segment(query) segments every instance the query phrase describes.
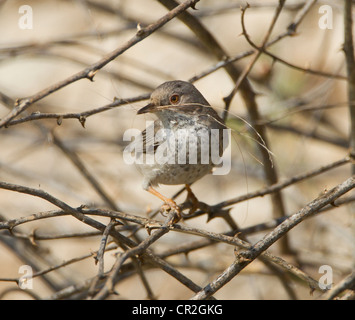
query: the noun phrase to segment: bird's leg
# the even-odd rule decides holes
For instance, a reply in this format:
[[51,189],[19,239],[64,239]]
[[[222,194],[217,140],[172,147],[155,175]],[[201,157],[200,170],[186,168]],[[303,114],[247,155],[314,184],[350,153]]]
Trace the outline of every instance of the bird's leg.
[[198,200],[192,191],[189,185],[187,184],[185,184],[185,186],[187,193],[187,197],[185,201],[191,203],[191,207],[189,211],[189,215],[193,214],[199,207],[199,202]]
[[[154,189],[153,187],[149,186],[147,190],[147,191],[156,196],[163,201],[164,201],[166,206],[168,206],[168,208],[174,210],[176,213],[176,215],[172,223],[177,223],[181,218],[181,210],[179,206],[177,205],[175,201],[171,199],[166,197]],[[162,209],[164,206],[163,204]]]

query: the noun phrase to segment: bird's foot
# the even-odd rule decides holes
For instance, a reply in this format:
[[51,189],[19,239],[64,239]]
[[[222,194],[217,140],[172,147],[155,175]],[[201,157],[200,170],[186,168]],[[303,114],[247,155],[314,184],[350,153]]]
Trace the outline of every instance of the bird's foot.
[[185,201],[183,204],[183,205],[185,208],[189,208],[188,216],[191,215],[199,208],[200,204],[199,200],[196,197],[192,191],[189,185],[185,185],[186,190],[187,192],[187,196]]
[[181,209],[176,203],[176,202],[171,199],[166,199],[165,202],[166,203],[161,206],[161,211],[163,215],[166,215],[171,212],[171,209],[174,213],[174,217],[170,224],[171,225],[176,223],[181,220],[182,216],[181,215]]

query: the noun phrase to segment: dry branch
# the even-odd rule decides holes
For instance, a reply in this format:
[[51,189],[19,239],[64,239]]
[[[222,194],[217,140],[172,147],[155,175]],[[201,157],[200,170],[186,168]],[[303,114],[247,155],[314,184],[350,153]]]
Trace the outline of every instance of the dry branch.
[[[352,102],[355,101],[355,59],[354,55],[353,34],[352,30],[353,26],[352,19],[352,0],[345,0],[344,4],[344,45],[343,49],[345,54],[347,71],[348,87],[348,97],[350,120],[350,145],[351,153],[354,154],[355,152],[355,107]],[[355,174],[355,167],[353,164],[352,169],[352,174]]]
[[14,107],[9,114],[0,120],[0,128],[4,127],[10,121],[28,108],[32,104],[61,89],[75,82],[86,78],[92,81],[97,72],[104,67],[110,62],[133,46],[153,33],[175,17],[183,12],[190,7],[194,7],[199,0],[187,0],[169,12],[157,21],[144,28],[139,28],[135,35],[128,41],[120,47],[104,56],[102,59],[81,71],[33,95],[27,98],[17,99]]
[[209,297],[231,280],[242,270],[259,256],[263,252],[266,250],[289,231],[305,219],[316,213],[325,206],[332,203],[341,196],[351,190],[355,187],[355,177],[351,177],[345,181],[314,200],[296,213],[291,216],[278,226],[272,231],[266,235],[250,249],[236,252],[236,258],[232,265],[221,274],[213,281],[203,288],[204,289],[195,295],[192,299],[201,300]]

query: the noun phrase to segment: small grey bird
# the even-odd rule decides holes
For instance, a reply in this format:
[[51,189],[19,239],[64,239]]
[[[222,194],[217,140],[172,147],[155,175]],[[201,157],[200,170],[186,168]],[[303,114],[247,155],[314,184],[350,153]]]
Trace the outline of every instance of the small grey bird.
[[214,158],[222,156],[224,149],[228,146],[228,141],[224,141],[222,132],[226,127],[222,120],[198,90],[191,83],[177,80],[163,83],[152,92],[149,104],[139,110],[137,114],[153,113],[159,118],[152,125],[142,132],[141,136],[136,138],[133,143],[136,149],[140,145],[140,151],[136,155],[137,159],[136,164],[137,168],[144,175],[143,188],[164,201],[167,207],[176,211],[177,218],[174,222],[178,221],[181,217],[181,209],[173,200],[164,196],[153,188],[159,184],[174,185],[184,184],[188,193],[188,198],[193,204],[193,210],[197,209],[197,200],[190,188],[190,184],[210,173],[215,165]]

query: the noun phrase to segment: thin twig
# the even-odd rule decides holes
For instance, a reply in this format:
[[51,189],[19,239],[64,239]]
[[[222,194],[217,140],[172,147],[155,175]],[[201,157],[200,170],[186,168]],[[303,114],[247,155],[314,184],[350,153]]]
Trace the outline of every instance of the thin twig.
[[136,44],[149,36],[175,17],[190,7],[194,7],[199,0],[187,0],[179,5],[155,22],[144,28],[139,28],[134,36],[124,44],[106,55],[100,60],[81,71],[29,97],[17,100],[13,109],[4,118],[0,120],[0,128],[4,127],[10,121],[28,108],[32,104],[61,89],[79,80],[86,78],[92,81],[96,73],[110,62]]
[[106,298],[109,294],[113,292],[113,289],[116,282],[118,274],[123,264],[127,259],[135,256],[140,255],[145,252],[148,247],[169,231],[169,225],[173,222],[174,218],[174,212],[172,212],[167,219],[163,225],[155,232],[148,237],[138,245],[134,248],[130,249],[118,256],[116,261],[112,268],[112,269],[105,282],[105,284],[98,294],[93,298],[99,300]]
[[194,300],[206,299],[222,287],[237,275],[242,270],[253,261],[262,253],[294,227],[307,218],[317,212],[326,205],[334,202],[338,198],[355,187],[355,177],[350,177],[350,178],[319,197],[312,201],[296,213],[291,216],[269,233],[263,237],[263,239],[259,241],[249,250],[244,250],[236,253],[236,259],[227,269],[214,280],[206,286],[198,293],[191,298]]
[[354,270],[351,274],[346,277],[336,285],[330,290],[326,293],[324,294],[323,298],[329,300],[335,299],[336,297],[346,290],[350,289],[351,290],[355,291],[355,272]]
[[[349,104],[350,122],[350,128],[351,128],[349,140],[351,153],[355,155],[355,107],[350,103],[355,100],[355,59],[354,54],[353,35],[352,28],[353,24],[352,19],[352,0],[345,0],[344,5],[344,44],[343,48],[345,55],[347,72],[348,84],[347,92]],[[352,167],[352,174],[355,174],[355,164]]]
[[285,181],[269,186],[261,190],[254,192],[221,202],[213,207],[224,207],[228,206],[257,197],[262,197],[273,192],[281,190],[285,188],[301,181],[315,176],[342,165],[349,163],[351,160],[351,156],[347,156],[344,158],[334,162],[327,165],[322,166],[311,171],[290,178]]
[[[80,221],[94,228],[104,232],[106,226],[98,221],[86,216],[83,212],[83,208],[76,209],[42,190],[27,187],[0,181],[0,188],[30,195],[41,198],[49,202],[62,209],[73,216]],[[200,287],[198,286],[191,280],[182,274],[165,261],[155,255],[148,249],[141,256],[154,265],[160,268],[175,278],[194,292],[198,291]],[[138,246],[135,242],[111,228],[110,234],[118,243],[123,248]],[[139,220],[139,216],[135,218]]]
[[[229,111],[231,102],[233,98],[239,89],[240,85],[244,81],[259,58],[264,49],[265,45],[266,45],[277,20],[281,12],[285,2],[285,0],[280,0],[278,5],[271,23],[265,35],[260,47],[254,47],[257,51],[253,58],[249,63],[242,73],[239,77],[235,85],[230,94],[224,98],[225,105],[226,104],[223,115],[222,117],[224,121],[226,120],[228,111]],[[247,8],[249,8],[249,4],[244,8],[242,8],[241,20],[242,22],[243,35],[247,38],[247,33],[245,27],[244,20],[244,16]]]
[[43,119],[55,119],[58,125],[60,125],[64,119],[78,119],[80,123],[84,128],[87,118],[93,115],[113,109],[117,107],[132,103],[137,102],[148,99],[151,94],[147,93],[146,94],[140,95],[135,97],[123,99],[116,99],[111,103],[101,107],[77,113],[52,113],[34,112],[27,116],[17,119],[9,121],[6,126],[8,127],[16,125],[25,122]]

